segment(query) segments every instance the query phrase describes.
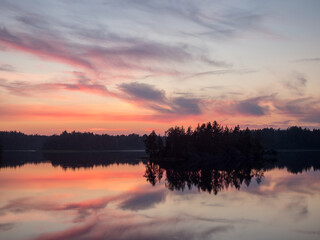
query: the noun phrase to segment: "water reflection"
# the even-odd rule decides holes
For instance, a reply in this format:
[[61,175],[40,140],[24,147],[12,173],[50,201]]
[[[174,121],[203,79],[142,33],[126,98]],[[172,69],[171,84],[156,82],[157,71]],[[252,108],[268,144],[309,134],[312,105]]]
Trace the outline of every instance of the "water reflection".
[[184,190],[185,188],[192,189],[192,187],[196,187],[200,191],[202,191],[216,194],[221,191],[230,187],[234,187],[238,190],[243,183],[247,186],[251,183],[252,177],[256,179],[257,183],[260,183],[265,171],[261,168],[254,169],[249,166],[242,168],[209,168],[193,167],[189,170],[180,170],[178,166],[170,167],[164,165],[162,166],[156,163],[148,162],[146,165],[146,171],[144,177],[153,185],[160,182],[165,173],[165,186],[171,190]]
[[[62,239],[74,240],[91,239],[112,239],[116,240],[143,239],[184,239],[188,240],[235,239],[318,239],[318,224],[320,217],[319,203],[320,199],[320,175],[319,168],[319,155],[315,153],[279,153],[277,163],[264,165],[220,166],[209,167],[189,165],[177,166],[164,165],[141,161],[142,153],[52,153],[48,154],[19,152],[21,153],[6,153],[1,163],[0,182],[0,239],[33,239],[37,240]],[[214,197],[206,192],[219,193]]]
[[315,171],[320,170],[320,150],[318,151],[303,151],[299,150],[301,151],[282,151],[278,152],[277,156],[277,160],[275,164],[267,166],[266,169],[270,170],[275,168],[282,169],[287,169],[288,172],[293,173],[301,173],[306,171],[315,170]]
[[176,190],[183,191],[188,188],[190,190],[194,187],[201,191],[217,194],[219,192],[232,187],[239,190],[243,184],[249,186],[253,179],[259,184],[260,184],[263,179],[265,171],[275,169],[282,169],[286,168],[290,173],[300,173],[314,169],[315,171],[320,169],[319,152],[314,152],[309,151],[305,152],[279,152],[276,159],[254,162],[246,162],[242,161],[240,165],[236,162],[227,164],[223,161],[209,165],[197,165],[191,162],[176,164],[165,162],[155,162],[149,161],[146,165],[145,175],[144,176],[153,186],[160,182],[164,177],[165,185],[169,190]]
[[253,181],[260,184],[263,179],[265,171],[269,171],[273,169],[285,169],[289,172],[294,173],[301,173],[305,171],[316,170],[320,169],[319,152],[315,151],[287,152],[279,152],[275,161],[242,162],[218,162],[208,165],[201,165],[190,162],[182,164],[171,164],[167,162],[158,163],[148,162],[145,153],[140,151],[106,152],[48,152],[14,151],[12,152],[4,152],[0,164],[0,168],[14,168],[21,167],[27,164],[51,163],[52,167],[60,167],[65,170],[70,169],[76,170],[77,169],[99,167],[105,167],[116,164],[136,165],[142,162],[145,166],[145,171],[144,176],[149,183],[154,186],[163,180],[165,187],[172,191],[176,190],[181,191],[188,189],[196,188],[200,191],[216,194],[229,188],[234,188],[239,190],[242,186],[249,186]]
[[[0,161],[0,168],[15,168],[24,166],[26,164],[31,164],[50,163],[55,167],[60,167],[64,169],[71,169],[90,168],[102,166],[105,167],[115,164],[123,164],[136,165],[140,162],[147,164],[146,154],[142,151],[88,152],[71,152],[62,152],[20,151],[6,151],[1,154]],[[230,169],[221,169],[231,173],[234,167],[236,167],[235,172],[231,175],[236,175],[240,171],[239,175],[244,175],[245,179],[249,179],[249,176],[257,177],[262,171],[260,170],[271,170],[276,168],[281,169],[285,169],[292,173],[301,173],[305,171],[316,170],[320,170],[320,151],[284,151],[278,153],[274,162],[268,162],[250,163],[249,165],[239,166],[232,164],[227,167]],[[198,165],[195,170],[193,165],[183,164],[183,169],[179,166],[170,165],[162,166],[163,170],[169,167],[173,171],[192,171],[190,172],[201,170]],[[157,175],[157,178],[162,177],[161,173],[156,171],[154,167],[149,166],[153,172]],[[152,180],[151,174],[147,180],[154,185],[156,179]],[[252,173],[247,172],[251,169],[259,170],[258,171],[257,175],[254,170]],[[207,165],[204,170],[208,170]],[[217,166],[210,166],[212,168]],[[221,166],[216,167],[221,168]]]
[[102,151],[98,152],[91,152],[63,151],[50,152],[32,151],[7,151],[2,154],[2,158],[0,162],[0,168],[15,168],[24,166],[26,164],[30,164],[51,163],[55,167],[61,167],[66,170],[69,169],[92,168],[101,166],[106,167],[110,165],[117,164],[122,164],[137,165],[140,161],[144,161],[142,157],[145,157],[145,153],[142,151],[126,151],[104,152]]

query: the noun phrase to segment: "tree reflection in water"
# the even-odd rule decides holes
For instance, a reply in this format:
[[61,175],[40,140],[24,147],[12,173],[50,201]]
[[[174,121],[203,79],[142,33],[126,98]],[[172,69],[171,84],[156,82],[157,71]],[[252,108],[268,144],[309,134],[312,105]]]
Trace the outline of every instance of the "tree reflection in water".
[[188,166],[184,165],[183,169],[179,169],[179,166],[175,165],[157,163],[149,161],[146,165],[146,169],[144,177],[153,185],[155,185],[160,182],[165,174],[165,186],[169,189],[182,191],[188,188],[189,190],[195,187],[200,191],[202,191],[216,194],[219,192],[232,187],[239,189],[243,183],[247,186],[249,186],[253,178],[257,181],[258,185],[261,182],[264,175],[264,171],[262,167],[243,166],[234,168],[230,166],[229,167],[199,166]]

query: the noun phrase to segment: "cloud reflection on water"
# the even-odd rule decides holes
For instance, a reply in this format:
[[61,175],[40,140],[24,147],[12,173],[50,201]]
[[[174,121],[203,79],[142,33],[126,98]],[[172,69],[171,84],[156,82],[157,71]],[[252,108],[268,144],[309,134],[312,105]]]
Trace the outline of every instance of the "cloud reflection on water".
[[[197,239],[211,239],[212,235],[215,234],[226,232],[233,229],[234,225],[227,224],[214,226],[210,225],[204,225],[195,230],[192,226],[194,222],[191,220],[179,218],[150,218],[134,214],[126,214],[121,216],[116,212],[107,213],[98,215],[93,219],[86,222],[79,226],[72,227],[66,230],[50,233],[43,234],[36,238],[36,240],[67,239],[115,239],[124,240],[128,239],[135,240],[179,239],[184,239],[188,240]],[[114,221],[116,217],[117,221]]]
[[[88,169],[79,169],[75,171],[65,171],[61,168],[54,168],[47,162],[46,165],[28,165],[15,169],[5,168],[1,170],[0,180],[3,186],[0,197],[1,202],[0,209],[0,235],[5,239],[23,231],[28,227],[33,234],[25,238],[39,240],[62,239],[80,240],[85,239],[110,239],[114,240],[139,239],[145,240],[152,239],[184,239],[188,240],[199,239],[212,239],[216,238],[233,239],[240,233],[245,234],[243,229],[249,232],[255,229],[261,229],[267,233],[274,229],[274,225],[280,226],[288,231],[295,232],[300,237],[307,234],[312,240],[318,236],[312,223],[317,216],[315,210],[319,196],[320,190],[319,186],[320,178],[319,172],[310,169],[294,174],[287,172],[286,168],[266,170],[261,185],[251,181],[235,182],[241,184],[240,192],[234,187],[224,188],[216,195],[200,192],[195,188],[178,191],[169,191],[166,187],[166,181],[159,182],[158,178],[153,178],[155,185],[146,182],[143,176],[146,165],[110,165],[106,167],[96,167]],[[240,176],[231,170],[230,174],[222,174],[222,184],[230,176]],[[308,233],[301,228],[302,224],[309,224]],[[170,177],[175,176],[174,180],[180,175],[171,173]],[[165,181],[166,171],[162,172]],[[33,187],[37,181],[37,188]],[[253,172],[247,171],[250,176]],[[21,191],[22,186],[26,192]]]

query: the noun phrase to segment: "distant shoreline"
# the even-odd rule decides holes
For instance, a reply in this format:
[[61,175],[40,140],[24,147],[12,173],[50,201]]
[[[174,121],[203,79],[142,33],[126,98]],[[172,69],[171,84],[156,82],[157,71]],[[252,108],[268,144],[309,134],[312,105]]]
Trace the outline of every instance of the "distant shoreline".
[[275,149],[275,151],[279,152],[277,153],[282,152],[317,152],[319,151],[320,153],[320,149]]
[[[283,152],[320,152],[320,129],[309,130],[294,126],[284,130],[270,128],[251,130],[247,129],[241,130],[239,126],[232,128],[225,127],[215,122],[199,125],[194,130],[190,127],[186,128],[182,127],[175,127],[168,129],[166,136],[161,136],[154,133],[164,147],[167,143],[169,130],[173,131],[178,130],[177,133],[181,139],[173,142],[178,146],[188,143],[195,146],[192,147],[201,154],[202,151],[209,152],[215,151],[223,146],[224,149],[236,148],[241,152],[253,147],[261,147],[265,150],[275,150],[280,153]],[[141,135],[136,134],[122,135],[95,134],[88,132],[69,132],[65,131],[58,135],[47,136],[31,135],[27,135],[23,133],[14,131],[8,132],[4,131],[0,131],[0,151],[14,151],[31,152],[35,151],[67,153],[86,152],[143,152],[147,150],[145,141],[149,135]],[[182,155],[191,149],[188,145],[180,148]],[[199,137],[204,138],[200,144]],[[240,137],[244,138],[241,140],[237,139]],[[216,129],[214,133],[213,128]],[[216,138],[220,139],[218,142]]]
[[[3,150],[3,152],[39,152],[58,153],[75,153],[79,152],[88,153],[104,153],[129,152],[145,152],[145,149],[125,150],[116,150],[118,149],[112,150],[40,150],[28,149],[24,150],[16,149],[18,150],[11,149],[9,150]],[[275,151],[279,153],[284,152],[320,152],[320,149],[275,149]]]
[[31,150],[33,149],[27,150],[16,150],[10,149],[12,150],[3,150],[3,152],[40,152],[57,153],[75,153],[79,152],[88,153],[92,152],[93,153],[97,152],[101,153],[106,152],[104,153],[121,152],[145,152],[145,150],[144,149],[128,150]]

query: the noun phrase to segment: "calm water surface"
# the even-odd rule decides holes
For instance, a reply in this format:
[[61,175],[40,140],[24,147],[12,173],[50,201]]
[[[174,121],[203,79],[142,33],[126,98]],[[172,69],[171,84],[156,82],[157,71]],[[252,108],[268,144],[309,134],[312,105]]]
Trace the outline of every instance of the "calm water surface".
[[199,175],[187,171],[177,172],[161,169],[157,166],[136,159],[144,153],[75,153],[45,154],[28,152],[12,153],[5,153],[1,161],[0,178],[0,239],[36,239],[40,240],[59,239],[142,239],[229,239],[320,239],[320,188],[319,153],[281,153],[280,160],[276,166],[266,166],[264,170],[241,173],[220,171],[203,171]]

